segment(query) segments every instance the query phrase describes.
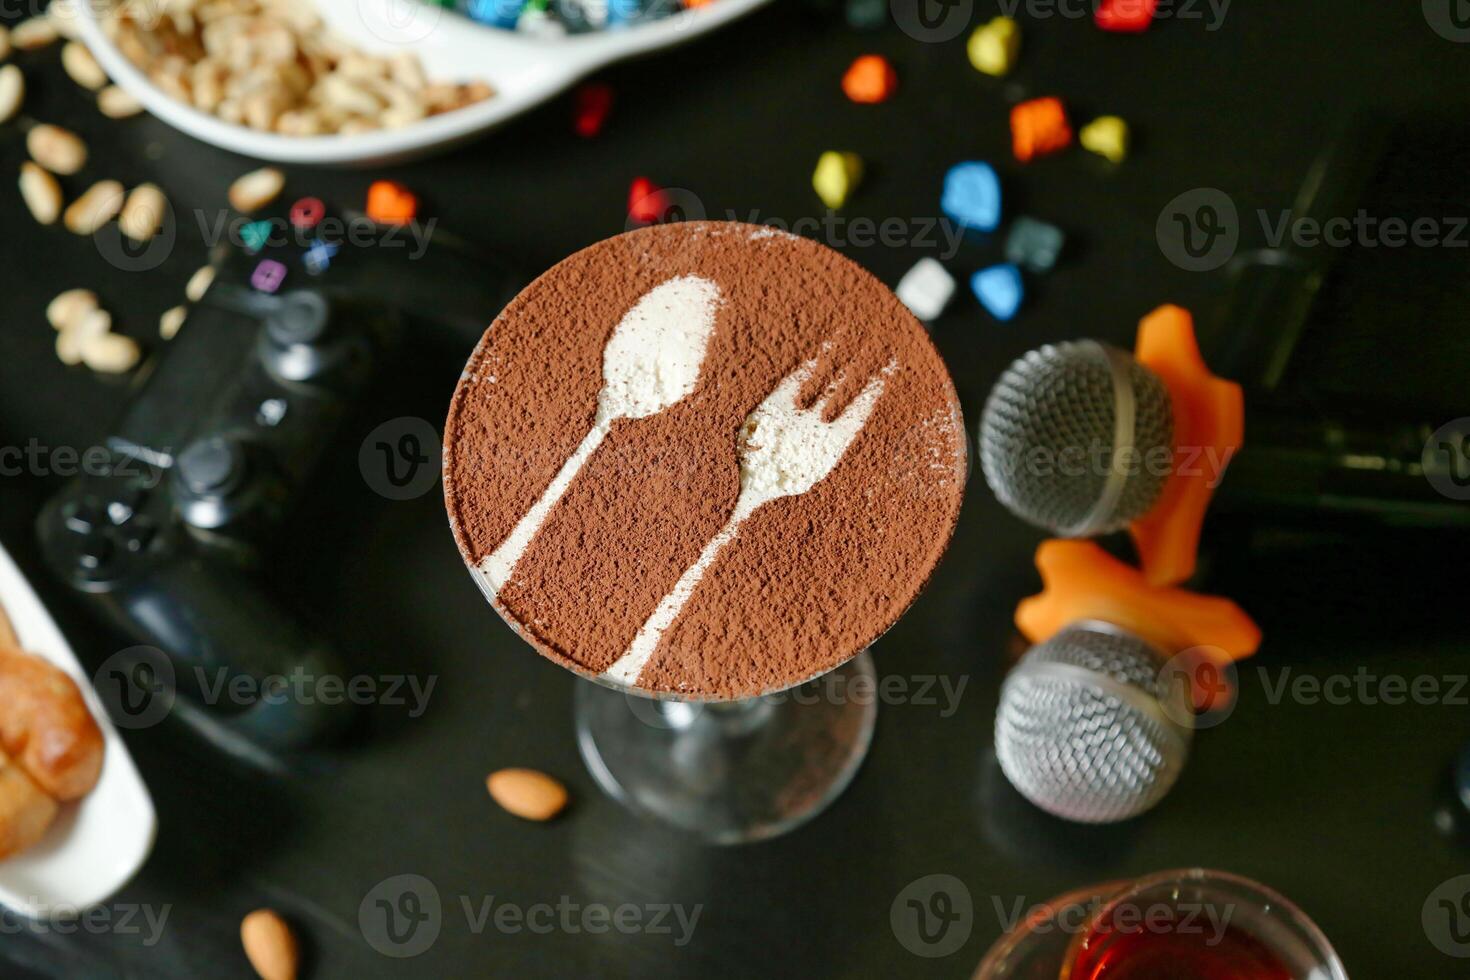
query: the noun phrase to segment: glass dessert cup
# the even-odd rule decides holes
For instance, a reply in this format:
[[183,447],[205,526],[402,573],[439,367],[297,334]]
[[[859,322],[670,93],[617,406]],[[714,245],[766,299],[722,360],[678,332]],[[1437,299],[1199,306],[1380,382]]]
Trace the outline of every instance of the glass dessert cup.
[[1162,872],[1130,882],[1117,881],[1070,892],[1038,907],[990,950],[974,975],[977,980],[1148,980],[1186,975],[1203,980],[1348,980],[1345,969],[1326,937],[1297,906],[1262,884],[1225,872],[1193,869]]
[[851,783],[869,749],[877,713],[876,674],[871,655],[865,650],[841,666],[787,690],[735,701],[701,701],[648,695],[620,686],[590,681],[577,684],[575,710],[578,745],[588,769],[605,792],[633,812],[716,844],[729,845],[769,839],[793,830],[826,809]]

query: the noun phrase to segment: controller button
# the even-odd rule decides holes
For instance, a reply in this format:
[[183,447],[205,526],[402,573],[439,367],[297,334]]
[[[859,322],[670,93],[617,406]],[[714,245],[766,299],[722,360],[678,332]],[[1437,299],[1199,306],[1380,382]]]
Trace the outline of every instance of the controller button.
[[189,445],[178,457],[177,470],[178,476],[187,490],[199,495],[222,495],[227,493],[242,480],[245,469],[244,451],[236,441],[216,436],[197,440]]
[[283,346],[313,343],[321,339],[327,331],[330,321],[330,305],[324,296],[316,290],[293,290],[280,297],[280,301],[267,320],[267,329],[272,340]]
[[270,398],[261,402],[256,411],[255,420],[257,424],[266,427],[274,427],[284,420],[288,412],[289,406],[286,400],[282,398]]
[[306,230],[314,227],[321,221],[325,214],[325,206],[320,199],[313,197],[306,197],[295,202],[290,210],[289,216],[291,224],[298,229]]
[[106,537],[101,535],[89,535],[80,542],[78,549],[78,562],[82,568],[91,571],[98,570],[110,560],[114,552],[114,543]]
[[106,511],[109,519],[113,525],[121,526],[127,523],[133,518],[135,511],[132,503],[121,498],[108,503]]
[[67,505],[63,512],[64,518],[64,525],[68,531],[78,534],[88,534],[96,527],[95,523],[86,515],[80,512],[74,503]]

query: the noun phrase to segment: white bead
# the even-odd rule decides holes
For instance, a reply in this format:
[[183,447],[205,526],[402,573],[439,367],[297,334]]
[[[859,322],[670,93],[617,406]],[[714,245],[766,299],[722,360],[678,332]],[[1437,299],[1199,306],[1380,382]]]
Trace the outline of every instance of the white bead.
[[901,279],[895,291],[899,299],[922,321],[932,321],[940,315],[953,297],[956,287],[955,281],[939,261],[926,256],[913,266]]

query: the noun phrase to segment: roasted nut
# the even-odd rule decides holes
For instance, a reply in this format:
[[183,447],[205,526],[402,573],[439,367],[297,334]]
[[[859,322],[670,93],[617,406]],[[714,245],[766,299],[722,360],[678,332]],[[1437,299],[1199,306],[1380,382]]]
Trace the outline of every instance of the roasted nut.
[[241,925],[241,942],[247,957],[261,980],[295,980],[298,971],[299,955],[298,943],[290,927],[278,913],[269,909],[259,909],[247,915]]
[[116,85],[110,85],[98,92],[98,108],[107,117],[117,119],[126,118],[137,114],[142,111],[143,107],[133,96],[123,89]]
[[67,229],[79,235],[91,235],[118,214],[124,203],[124,187],[120,182],[113,180],[103,180],[95,183],[67,207],[63,217],[63,222]]
[[71,79],[85,88],[94,91],[100,90],[108,84],[107,76],[88,48],[79,41],[69,41],[63,46],[61,58],[63,67]]
[[168,205],[165,196],[157,186],[151,183],[143,183],[129,193],[119,216],[119,223],[124,235],[136,242],[144,242],[152,238],[159,228]]
[[285,179],[284,174],[274,168],[266,167],[248,173],[236,179],[229,189],[228,196],[230,205],[242,213],[249,213],[267,205],[279,195],[284,187]]
[[18,66],[11,64],[0,67],[0,123],[6,123],[17,114],[23,102],[25,93],[25,77]]
[[58,294],[47,306],[46,315],[49,323],[57,330],[69,329],[77,324],[81,316],[99,308],[98,298],[92,290],[84,288],[73,288]]
[[139,361],[141,353],[137,343],[128,336],[110,332],[84,335],[80,341],[82,360],[90,369],[103,373],[123,373],[133,368]]
[[546,821],[558,814],[566,805],[569,796],[563,785],[552,777],[536,770],[521,768],[508,768],[492,773],[487,779],[487,789],[494,800],[504,809],[516,816],[532,821]]
[[55,42],[59,36],[54,24],[45,16],[38,16],[23,21],[11,29],[10,36],[11,44],[17,49],[25,51],[36,50]]
[[187,306],[179,305],[166,311],[160,316],[159,329],[160,337],[165,340],[170,340],[176,335],[186,320],[188,311]]
[[26,142],[28,151],[35,162],[54,174],[71,175],[80,170],[87,160],[87,149],[85,143],[73,133],[61,127],[49,124],[38,124],[28,132]]
[[211,266],[202,266],[191,276],[186,285],[185,290],[186,298],[191,302],[200,302],[215,278],[216,270]]
[[24,161],[21,166],[19,185],[23,199],[33,216],[40,224],[49,225],[55,222],[60,213],[62,205],[62,190],[54,176],[32,161]]

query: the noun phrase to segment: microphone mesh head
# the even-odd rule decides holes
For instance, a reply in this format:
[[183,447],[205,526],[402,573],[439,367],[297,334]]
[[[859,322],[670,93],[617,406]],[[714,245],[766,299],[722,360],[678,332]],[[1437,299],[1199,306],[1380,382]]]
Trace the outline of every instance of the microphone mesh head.
[[1148,642],[1101,622],[1072,625],[1027,653],[1003,684],[995,727],[995,751],[1002,770],[1019,792],[1039,807],[1062,818],[1085,823],[1108,823],[1131,818],[1151,808],[1165,796],[1182,771],[1194,731],[1174,720],[1192,718],[1187,690],[1159,676],[1166,661]]
[[981,422],[980,455],[987,482],[1005,507],[1027,521],[1063,536],[1103,534],[1120,529],[1152,508],[1164,484],[1169,466],[1159,464],[1159,447],[1173,451],[1173,420],[1168,391],[1158,376],[1126,353],[1127,375],[1133,391],[1135,414],[1132,445],[1136,454],[1124,460],[1127,475],[1115,504],[1102,514],[1093,514],[1106,490],[1115,450],[1116,401],[1114,375],[1107,348],[1092,341],[1047,345],[1021,357],[1004,373],[989,396]]

